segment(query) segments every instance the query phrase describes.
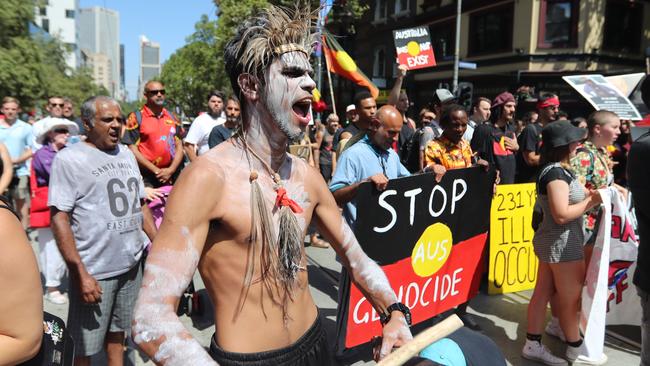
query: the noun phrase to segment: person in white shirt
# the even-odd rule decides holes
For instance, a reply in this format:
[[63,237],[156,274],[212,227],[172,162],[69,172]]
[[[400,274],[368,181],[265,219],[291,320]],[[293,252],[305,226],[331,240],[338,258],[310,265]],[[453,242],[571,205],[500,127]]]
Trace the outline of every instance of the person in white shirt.
[[184,150],[190,161],[190,162],[196,159],[198,155],[201,155],[209,150],[208,139],[210,133],[214,127],[222,124],[226,121],[222,114],[223,114],[225,95],[222,91],[214,90],[208,96],[208,111],[198,116],[193,122],[184,140]]

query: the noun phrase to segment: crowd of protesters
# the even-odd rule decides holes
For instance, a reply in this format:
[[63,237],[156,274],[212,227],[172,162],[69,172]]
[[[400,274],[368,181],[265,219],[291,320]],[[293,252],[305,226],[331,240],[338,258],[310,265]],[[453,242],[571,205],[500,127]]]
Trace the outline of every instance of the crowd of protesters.
[[[75,340],[77,364],[89,364],[90,357],[105,348],[110,365],[120,359],[142,276],[142,261],[164,215],[164,202],[184,167],[211,149],[228,140],[241,125],[239,100],[216,89],[206,97],[207,111],[196,118],[186,132],[177,116],[165,108],[165,87],[160,81],[149,81],[144,88],[145,105],[125,118],[117,102],[107,97],[90,97],[80,108],[80,117],[74,117],[72,101],[59,95],[50,97],[45,108],[48,115],[32,124],[19,120],[20,101],[8,96],[2,100],[0,124],[0,192],[7,200],[1,207],[16,207],[9,215],[0,209],[0,226],[13,228],[19,225],[4,216],[16,215],[27,232],[35,228],[39,251],[39,267],[44,278],[45,300],[58,304],[70,303],[67,326]],[[497,184],[536,182],[540,218],[533,243],[540,262],[535,289],[528,310],[528,325],[523,357],[550,365],[566,365],[566,360],[551,354],[541,341],[548,303],[554,315],[544,331],[567,342],[566,359],[591,364],[604,364],[606,357],[595,359],[584,356],[578,322],[580,295],[598,224],[600,199],[597,190],[612,185],[627,198],[627,156],[634,149],[630,122],[609,111],[587,112],[569,121],[556,94],[550,92],[539,94],[535,111],[529,111],[518,119],[516,98],[506,90],[492,98],[477,96],[469,109],[458,104],[458,98],[447,89],[432,89],[430,103],[420,109],[415,120],[407,93],[401,89],[406,70],[401,66],[386,106],[380,107],[368,92],[357,93],[342,117],[332,112],[304,130],[302,136],[289,144],[288,149],[319,171],[352,228],[356,219],[355,193],[360,183],[369,181],[382,191],[390,179],[421,173],[434,173],[439,181],[447,170],[478,166],[497,169]],[[321,248],[329,248],[313,226],[308,229],[310,245]],[[469,328],[481,329],[466,312],[467,302],[455,310]],[[647,187],[637,180],[638,200],[647,199]],[[66,272],[70,280],[69,295],[61,291]],[[24,238],[19,235],[8,239],[21,244]],[[26,253],[14,252],[10,256],[25,257]],[[27,275],[20,283],[35,282]],[[84,305],[99,306],[98,312]]]

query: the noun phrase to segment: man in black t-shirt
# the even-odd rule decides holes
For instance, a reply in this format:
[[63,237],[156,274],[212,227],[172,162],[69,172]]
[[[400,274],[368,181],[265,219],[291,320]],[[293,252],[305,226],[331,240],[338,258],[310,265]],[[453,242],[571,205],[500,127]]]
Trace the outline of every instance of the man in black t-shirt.
[[240,112],[240,106],[239,101],[234,97],[232,96],[228,98],[225,110],[226,120],[223,124],[215,126],[209,134],[208,143],[210,149],[230,138],[233,132],[238,128],[241,123]]
[[[650,130],[636,140],[631,146],[628,156],[627,164],[628,186],[631,193],[638,223],[639,241],[637,264],[633,280],[640,298],[643,314],[641,327],[642,331],[641,365],[650,365],[650,169],[648,169],[648,161],[650,161]],[[650,107],[650,78],[646,78],[641,87],[642,97],[647,107]]]
[[515,113],[516,104],[514,96],[508,92],[503,92],[496,97],[492,104],[490,122],[478,126],[474,133],[471,143],[472,151],[478,154],[478,156],[492,165],[498,170],[500,179],[500,184],[510,184],[514,183],[516,165],[515,154],[519,148],[516,137],[516,130],[512,123]]
[[541,132],[543,127],[552,122],[558,120],[558,115],[560,103],[558,96],[548,93],[541,95],[537,103],[538,117],[536,122],[526,126],[518,138],[519,151],[517,155],[517,166],[516,183],[526,183],[535,181],[539,168],[541,140]]

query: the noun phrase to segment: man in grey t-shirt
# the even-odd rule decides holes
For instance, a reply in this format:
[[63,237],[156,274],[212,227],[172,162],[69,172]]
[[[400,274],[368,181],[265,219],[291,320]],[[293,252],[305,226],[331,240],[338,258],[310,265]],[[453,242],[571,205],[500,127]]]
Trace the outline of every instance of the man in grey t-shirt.
[[68,147],[57,154],[53,162],[49,186],[48,204],[51,209],[52,227],[58,247],[67,264],[71,278],[68,326],[75,341],[75,365],[86,365],[90,363],[90,356],[97,354],[105,343],[109,365],[123,359],[123,346],[126,332],[130,330],[131,315],[141,280],[141,258],[144,246],[142,230],[152,239],[155,234],[155,228],[151,214],[143,200],[145,196],[142,178],[134,155],[126,146],[118,144],[123,121],[119,104],[110,97],[93,97],[86,101],[81,108],[82,119],[87,133],[87,141]]

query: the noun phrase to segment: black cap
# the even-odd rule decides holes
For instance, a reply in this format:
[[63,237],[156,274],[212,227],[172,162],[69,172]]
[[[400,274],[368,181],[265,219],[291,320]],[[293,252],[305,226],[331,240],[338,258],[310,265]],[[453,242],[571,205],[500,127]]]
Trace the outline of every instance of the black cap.
[[546,149],[559,147],[568,145],[574,142],[582,141],[586,137],[587,133],[586,129],[573,126],[568,120],[558,120],[558,121],[552,122],[545,126],[542,130],[542,144]]

